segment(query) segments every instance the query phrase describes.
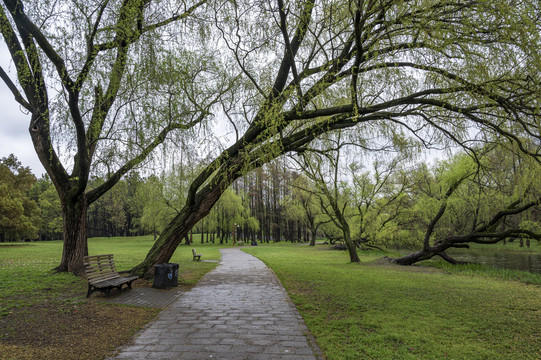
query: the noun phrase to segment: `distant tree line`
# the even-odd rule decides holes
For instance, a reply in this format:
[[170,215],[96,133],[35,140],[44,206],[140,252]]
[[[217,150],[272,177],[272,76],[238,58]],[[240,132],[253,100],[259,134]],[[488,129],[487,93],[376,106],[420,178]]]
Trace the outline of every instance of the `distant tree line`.
[[[295,215],[291,208],[296,195],[290,184],[300,176],[299,172],[287,169],[283,164],[276,162],[257,170],[236,181],[222,196],[210,213],[197,224],[185,238],[186,243],[190,243],[191,233],[201,233],[201,241],[227,243],[233,241],[255,241],[274,242],[283,240],[295,242],[310,240],[312,236],[302,217]],[[149,234],[159,235],[167,223],[178,213],[186,195],[186,188],[185,184],[191,175],[183,171],[171,171],[160,174],[143,177],[134,171],[89,208],[87,224],[89,237],[102,236],[127,236]],[[101,179],[92,179],[90,186],[96,183],[98,187]]]
[[[232,241],[235,235],[237,241],[307,241],[311,236],[302,218],[290,210],[295,194],[290,185],[299,175],[276,162],[257,170],[234,183],[224,194],[210,214],[198,223],[192,232],[201,233],[201,240],[224,243]],[[185,198],[186,188],[182,186],[190,175],[183,171],[173,171],[144,176],[137,172],[132,172],[122,179],[107,193],[90,206],[87,215],[87,237],[134,236],[150,234],[158,235],[169,221],[176,215]],[[0,159],[0,241],[62,240],[62,210],[60,200],[49,177],[45,175],[39,179],[18,161],[14,155]],[[89,183],[90,188],[99,187],[106,179],[94,176]]]

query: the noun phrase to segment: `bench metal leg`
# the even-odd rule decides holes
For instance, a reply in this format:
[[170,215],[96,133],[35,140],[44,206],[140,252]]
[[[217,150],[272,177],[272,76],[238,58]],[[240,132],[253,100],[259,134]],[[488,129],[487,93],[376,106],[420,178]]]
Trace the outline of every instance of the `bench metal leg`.
[[88,288],[87,297],[86,295],[87,299],[94,291],[94,289],[92,289],[92,287],[89,283]]

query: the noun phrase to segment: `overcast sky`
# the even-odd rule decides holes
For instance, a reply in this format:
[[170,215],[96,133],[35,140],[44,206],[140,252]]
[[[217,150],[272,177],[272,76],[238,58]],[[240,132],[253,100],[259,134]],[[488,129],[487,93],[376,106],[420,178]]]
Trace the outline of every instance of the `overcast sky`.
[[[33,173],[39,178],[45,171],[38,158],[34,150],[28,129],[30,119],[30,115],[25,115],[4,82],[0,79],[0,158],[6,157],[12,152],[23,165],[31,168]],[[12,80],[15,81],[13,74],[13,69],[8,52],[3,41],[0,41],[0,65],[5,71],[10,73]]]

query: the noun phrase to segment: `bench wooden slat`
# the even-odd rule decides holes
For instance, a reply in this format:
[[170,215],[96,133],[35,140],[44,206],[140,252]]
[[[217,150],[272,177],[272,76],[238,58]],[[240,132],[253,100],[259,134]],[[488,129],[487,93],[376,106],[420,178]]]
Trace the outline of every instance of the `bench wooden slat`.
[[119,278],[115,278],[106,280],[92,284],[97,288],[114,287],[126,283],[127,280],[132,281],[138,278],[137,276],[133,276],[135,277]]
[[96,277],[88,278],[88,281],[91,283],[98,283],[104,281],[121,278],[119,275],[111,274],[104,274],[104,275]]
[[85,263],[84,265],[91,268],[99,267],[100,268],[114,267],[115,265],[114,261],[111,261],[107,260],[104,262],[93,262]]
[[114,268],[115,266],[114,262],[110,262],[112,263],[91,263],[83,264],[87,267],[91,269],[96,268]]
[[104,254],[106,255],[101,255],[85,256],[84,258],[84,262],[89,262],[104,261],[105,259],[113,261],[113,254]]
[[105,267],[101,266],[87,266],[86,269],[86,273],[90,273],[88,274],[99,272],[117,272],[115,267],[113,266],[109,266]]

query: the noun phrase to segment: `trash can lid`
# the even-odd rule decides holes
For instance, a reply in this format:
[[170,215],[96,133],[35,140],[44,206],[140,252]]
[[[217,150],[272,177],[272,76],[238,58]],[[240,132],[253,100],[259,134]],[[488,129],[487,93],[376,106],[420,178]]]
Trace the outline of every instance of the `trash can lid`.
[[165,263],[161,263],[163,264],[157,264],[153,265],[157,268],[159,267],[160,268],[165,267],[169,267],[172,265]]

